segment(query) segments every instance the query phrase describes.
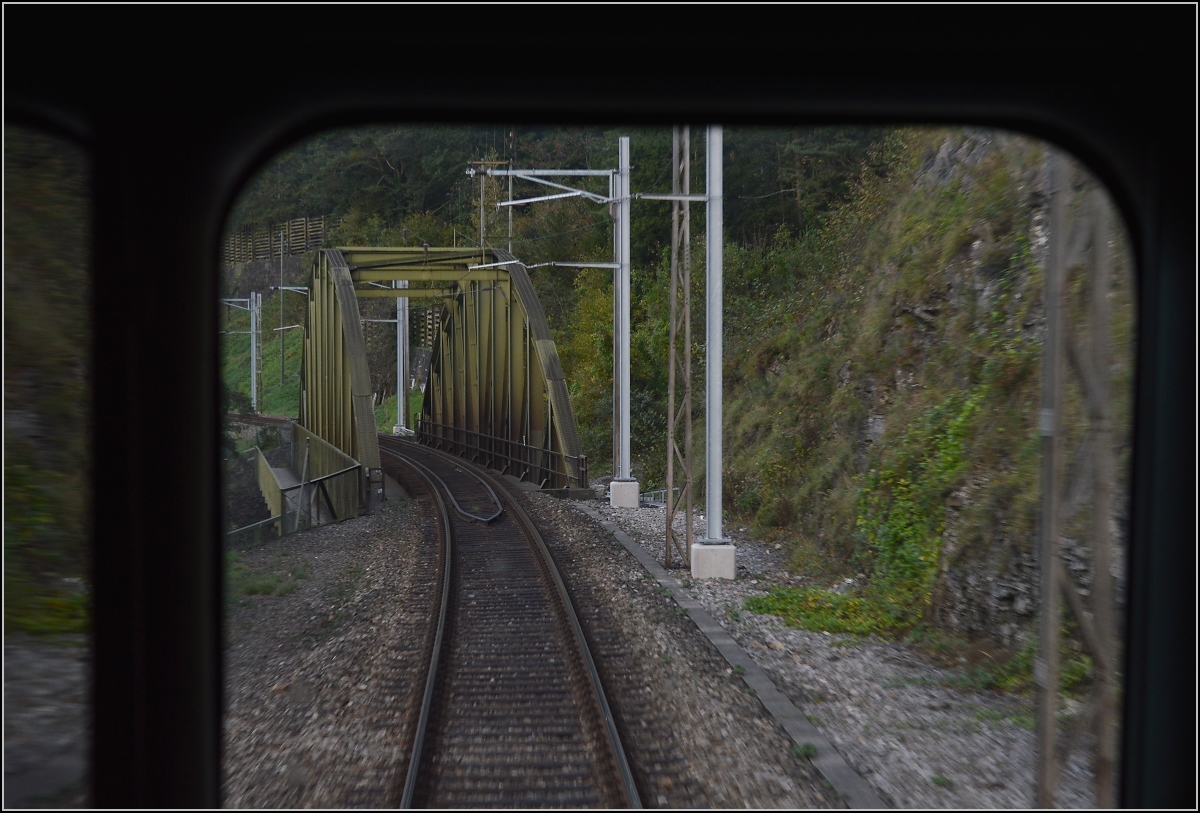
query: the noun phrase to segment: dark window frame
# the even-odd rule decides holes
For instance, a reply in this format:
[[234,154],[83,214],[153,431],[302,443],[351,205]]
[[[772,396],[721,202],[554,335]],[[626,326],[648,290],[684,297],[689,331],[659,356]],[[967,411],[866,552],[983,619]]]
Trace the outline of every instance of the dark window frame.
[[[463,31],[437,7],[289,8],[282,24],[260,11],[244,19],[231,9],[7,6],[5,10],[5,120],[69,136],[89,150],[94,166],[94,437],[95,653],[92,799],[102,808],[219,805],[222,615],[216,335],[219,249],[224,218],[240,187],[275,151],[326,128],[387,121],[668,124],[679,121],[749,124],[958,123],[1014,129],[1059,144],[1084,161],[1107,186],[1126,220],[1139,272],[1135,440],[1121,799],[1124,806],[1195,807],[1195,190],[1196,7],[1086,7],[1087,21],[1064,9],[929,7],[688,7],[686,57],[670,58],[670,43],[619,21],[629,7],[593,7],[551,25],[577,57],[525,54],[501,38],[507,24],[498,18],[480,31]],[[447,64],[398,55],[414,31],[442,30],[458,49]],[[31,66],[72,56],[54,71]],[[507,54],[515,54],[504,78],[495,74]]]

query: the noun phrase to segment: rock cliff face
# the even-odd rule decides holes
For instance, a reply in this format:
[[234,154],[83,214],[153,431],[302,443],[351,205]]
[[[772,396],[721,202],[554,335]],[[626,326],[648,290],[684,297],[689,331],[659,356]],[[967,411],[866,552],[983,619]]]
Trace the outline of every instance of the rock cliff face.
[[[1038,607],[1037,522],[1039,498],[1041,360],[1046,331],[1043,278],[1050,251],[1048,150],[1041,142],[1003,131],[959,130],[901,132],[888,146],[887,173],[864,173],[854,197],[819,236],[817,249],[794,260],[797,283],[787,298],[767,305],[758,325],[732,341],[733,351],[753,358],[726,371],[734,403],[726,407],[731,445],[741,451],[727,478],[726,493],[734,513],[751,520],[760,535],[789,543],[795,569],[817,580],[850,575],[873,590],[886,625],[920,623],[971,641],[985,651],[1012,653],[1026,645]],[[1095,333],[1086,320],[1094,255],[1086,227],[1096,181],[1074,165],[1068,182],[1071,271],[1065,289],[1066,316],[1072,337],[1063,395],[1065,513],[1061,551],[1087,607],[1091,585],[1091,451],[1081,375]],[[1113,259],[1109,367],[1117,477],[1112,522],[1119,598],[1130,437],[1133,303],[1125,242],[1118,219],[1106,249]],[[912,612],[886,608],[911,603]]]
[[[938,627],[1004,650],[1019,649],[1039,609],[1036,525],[1014,518],[1015,505],[999,505],[984,518],[979,514],[989,501],[997,503],[995,481],[1009,473],[1020,460],[1011,458],[998,465],[983,459],[968,468],[970,475],[943,500],[946,508],[937,578],[930,606],[930,620]],[[1049,197],[1044,154],[1012,166],[1019,209],[983,211],[971,223],[967,242],[942,269],[942,302],[921,302],[910,311],[929,325],[931,341],[954,341],[926,316],[942,305],[955,313],[974,313],[970,333],[985,337],[999,322],[1004,335],[1036,348],[1037,373],[1027,390],[1040,391],[1040,352],[1046,332],[1042,276],[1049,259]],[[1068,528],[1075,533],[1062,539],[1062,553],[1086,603],[1093,581],[1091,544],[1081,515],[1091,512],[1091,474],[1087,464],[1086,425],[1079,404],[1068,401],[1068,422],[1074,424],[1067,448],[1074,459],[1066,474]],[[945,137],[936,154],[918,176],[914,191],[958,183],[969,195],[978,179],[973,170],[989,156],[1014,156],[1015,135],[969,132]],[[1068,312],[1077,314],[1068,328],[1077,336],[1087,330],[1078,317],[1079,303],[1087,284],[1094,252],[1085,254],[1074,271],[1075,284],[1067,290]],[[1119,499],[1112,521],[1118,595],[1123,593],[1124,499]],[[1074,220],[1085,216],[1083,199],[1095,181],[1076,170]],[[1128,262],[1117,258],[1122,277],[1108,296],[1126,299],[1128,288]],[[1022,267],[1009,261],[1015,246],[1028,245],[1028,263]],[[1129,366],[1131,347],[1114,348],[1118,368]],[[1128,427],[1117,441],[1128,446]],[[1020,306],[1021,297],[1033,297],[1027,308]],[[1116,397],[1128,400],[1128,392],[1118,392]],[[1026,489],[1026,503],[1035,495]],[[878,432],[868,424],[868,436]],[[1128,322],[1129,312],[1117,315]]]
[[[929,618],[939,628],[961,634],[981,644],[1013,652],[1025,641],[1040,604],[1036,527],[1013,519],[1014,506],[993,513],[984,528],[977,527],[970,516],[996,495],[990,484],[1006,473],[1003,467],[978,466],[945,500],[946,513],[937,578]],[[970,227],[970,247],[945,266],[948,307],[960,311],[969,310],[974,299],[974,334],[985,335],[998,312],[1008,333],[1041,348],[1047,334],[1044,304],[1039,291],[1049,256],[1047,161],[1044,155],[1011,167],[1022,202],[1018,211],[982,211]],[[1093,474],[1076,360],[1065,381],[1068,465],[1063,470],[1064,530],[1059,549],[1087,608],[1094,579],[1090,533]],[[1115,362],[1108,373],[1117,381],[1116,457],[1127,462],[1130,441],[1128,381],[1132,358],[1129,330],[1132,320],[1130,264],[1123,252],[1124,236],[1116,233],[1108,249],[1119,273],[1107,297],[1117,303],[1115,342],[1109,351]],[[1084,241],[1090,195],[1098,183],[1080,167],[1073,167],[1070,200],[1075,263],[1067,286],[1068,330],[1077,355],[1092,336],[1083,314],[1097,248]],[[1016,136],[980,133],[946,137],[918,185],[953,183],[962,171],[988,155],[1011,155]],[[1118,611],[1123,610],[1125,545],[1127,537],[1127,477],[1118,466],[1115,507],[1110,520]],[[1009,246],[1022,242],[1028,245],[1030,261],[1015,280],[1004,280]],[[1005,290],[1015,290],[1011,297],[1037,296],[1029,309],[1020,313],[1005,301]],[[1040,394],[1041,368],[1039,356],[1034,389]]]
[[[1045,338],[1045,314],[1038,290],[1050,250],[1047,230],[1048,200],[1045,153],[1025,156],[1013,161],[1013,145],[1025,140],[1002,134],[978,132],[944,137],[936,156],[919,175],[913,193],[949,184],[973,186],[973,169],[984,156],[1008,156],[1018,195],[1017,208],[980,215],[970,223],[969,241],[942,270],[948,308],[959,313],[974,313],[968,330],[975,335],[986,335],[998,309],[1003,312],[1006,329],[1039,347]],[[1008,514],[996,513],[980,538],[970,541],[971,530],[967,529],[969,510],[984,501],[994,472],[980,471],[946,497],[939,566],[930,609],[930,619],[937,628],[960,634],[979,644],[1009,651],[1018,649],[1036,614],[1039,603],[1035,529],[1027,525],[1015,530]],[[1026,296],[1038,296],[1015,325],[999,297],[1012,246],[1020,240],[1028,245],[1029,263],[1008,280],[1015,302]]]

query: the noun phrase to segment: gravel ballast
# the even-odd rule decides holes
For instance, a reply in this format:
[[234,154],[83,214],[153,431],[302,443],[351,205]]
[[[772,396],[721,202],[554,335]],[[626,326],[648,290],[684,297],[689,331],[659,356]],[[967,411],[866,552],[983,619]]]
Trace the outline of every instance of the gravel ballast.
[[[406,654],[415,651],[422,618],[406,601],[405,562],[412,559],[425,523],[422,504],[396,500],[378,514],[284,538],[238,554],[239,580],[280,578],[292,586],[282,595],[230,595],[227,627],[224,803],[230,807],[391,806],[405,757],[398,743],[407,741],[406,722],[397,710],[423,668]],[[580,622],[599,643],[593,650],[647,807],[842,807],[846,806],[805,759],[793,753],[793,743],[672,600],[656,587],[621,545],[564,501],[537,494],[519,495],[537,522],[579,607]]]
[[[399,743],[408,738],[401,702],[424,669],[415,656],[424,618],[405,598],[414,590],[405,580],[426,522],[419,502],[393,501],[374,515],[268,543],[239,555],[240,565],[261,576],[303,573],[286,595],[231,596],[228,616],[225,805],[232,807],[388,806],[405,758]],[[846,793],[815,767],[824,755],[796,742],[659,581],[595,517],[613,524],[662,564],[664,509],[611,509],[604,500],[571,501],[523,491],[518,497],[539,525],[575,599],[648,807],[846,807]],[[670,572],[792,704],[885,805],[904,808],[1022,807],[1032,803],[1034,743],[1031,699],[952,687],[953,675],[902,644],[801,631],[743,609],[744,600],[777,584],[804,583],[783,568],[783,551],[735,535],[739,575],[735,581],[689,581],[685,570]],[[1085,808],[1091,800],[1085,736],[1081,735],[1062,775],[1057,804]]]
[[[404,709],[424,671],[416,652],[428,620],[426,611],[413,605],[416,550],[429,527],[418,502],[394,500],[374,514],[235,553],[238,577],[229,581],[225,653],[226,703],[223,796],[226,807],[389,807],[406,756],[399,744],[408,740]],[[805,756],[676,602],[620,542],[581,507],[615,525],[661,564],[664,545],[662,508],[611,510],[602,499],[577,503],[526,492],[522,502],[538,522],[574,596],[622,731],[647,807],[838,807],[845,803]],[[688,583],[685,571],[670,571],[886,805],[902,808],[1012,808],[1032,805],[1034,752],[1032,699],[953,687],[953,673],[902,644],[801,631],[743,609],[744,600],[777,584],[806,583],[783,568],[783,551],[742,537],[736,528],[729,533],[737,547],[738,579]],[[14,636],[5,640],[6,801],[22,806],[80,806],[83,757],[70,750],[85,737],[86,648],[79,640],[64,646]],[[1062,740],[1076,739],[1056,796],[1060,807],[1091,806],[1088,736],[1066,725]],[[255,578],[275,595],[244,592]],[[74,759],[76,766],[45,777],[39,775]]]

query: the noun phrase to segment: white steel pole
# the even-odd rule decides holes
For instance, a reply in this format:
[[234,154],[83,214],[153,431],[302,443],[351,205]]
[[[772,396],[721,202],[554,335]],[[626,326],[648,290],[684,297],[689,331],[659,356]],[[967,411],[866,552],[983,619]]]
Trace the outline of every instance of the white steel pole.
[[617,364],[620,383],[619,400],[619,458],[618,479],[631,479],[630,427],[630,284],[631,280],[630,257],[630,137],[620,137],[619,142],[618,193],[619,238],[616,277],[618,296],[618,353]]
[[258,413],[258,389],[257,384],[259,329],[257,315],[257,294],[251,291],[250,298],[250,318],[251,322],[250,329],[251,351],[251,390],[252,412]]
[[282,388],[285,382],[285,355],[284,357],[285,344],[283,332],[284,324],[284,293],[283,289],[284,283],[284,240],[285,232],[281,230],[280,249],[280,287],[278,293],[280,313],[280,383]]
[[[407,428],[407,408],[409,391],[408,380],[408,297],[397,297],[396,314],[397,336],[397,422],[393,429],[393,434],[402,434]],[[394,280],[394,288],[408,288],[408,280]]]
[[707,542],[722,543],[722,365],[723,341],[722,336],[723,276],[723,169],[722,165],[723,131],[720,125],[709,126],[707,133],[707,153],[706,294],[706,483]]
[[620,185],[619,178],[614,178],[609,182],[612,187],[610,210],[613,220],[613,262],[612,287],[613,326],[612,341],[612,416],[613,424],[612,447],[614,482],[622,477],[620,447],[621,429],[620,406],[621,379],[619,362],[620,354],[620,236],[621,221],[618,201]]

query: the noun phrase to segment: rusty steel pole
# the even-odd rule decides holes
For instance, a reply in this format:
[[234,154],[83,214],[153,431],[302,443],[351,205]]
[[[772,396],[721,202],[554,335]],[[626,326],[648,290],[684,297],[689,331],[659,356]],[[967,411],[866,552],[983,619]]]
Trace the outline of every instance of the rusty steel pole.
[[[691,296],[690,201],[675,198],[672,202],[672,222],[668,410],[666,493],[666,546],[664,562],[670,568],[673,546],[685,565],[690,567],[690,557],[693,540],[691,452],[692,448],[691,319]],[[672,195],[685,197],[690,195],[690,128],[676,126],[673,133],[672,166]],[[685,518],[683,541],[674,531],[674,521],[682,505]],[[677,499],[673,493],[677,476],[681,493]],[[683,438],[679,438],[681,422]],[[678,476],[675,470],[676,463],[679,467]]]
[[1042,442],[1039,554],[1040,580],[1039,653],[1035,660],[1034,673],[1037,695],[1035,807],[1053,808],[1058,774],[1055,757],[1057,696],[1060,679],[1059,656],[1059,594],[1055,568],[1060,527],[1060,461],[1062,446],[1061,386],[1063,359],[1063,337],[1062,282],[1065,276],[1067,197],[1069,186],[1065,161],[1056,150],[1049,158],[1050,217],[1050,251],[1044,286],[1046,329],[1043,351],[1043,390],[1039,426]]
[[1111,499],[1114,468],[1112,449],[1113,433],[1108,383],[1111,312],[1108,295],[1111,284],[1110,211],[1104,192],[1097,188],[1093,193],[1093,273],[1090,308],[1093,392],[1088,397],[1095,458],[1093,512],[1093,605],[1096,635],[1103,657],[1096,658],[1098,677],[1096,689],[1094,774],[1096,786],[1094,807],[1111,808],[1116,805],[1115,793],[1117,714],[1117,662],[1114,579],[1111,570]]

